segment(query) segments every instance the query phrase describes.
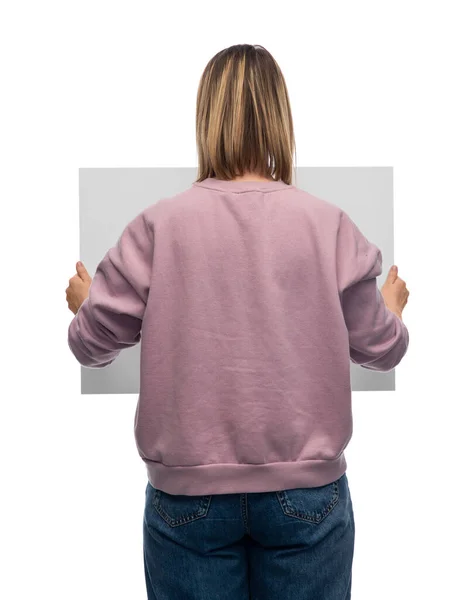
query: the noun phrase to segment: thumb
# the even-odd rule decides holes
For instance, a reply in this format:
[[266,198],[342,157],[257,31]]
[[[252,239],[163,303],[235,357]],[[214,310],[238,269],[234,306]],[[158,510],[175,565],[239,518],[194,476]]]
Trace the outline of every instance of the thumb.
[[389,283],[394,283],[398,277],[398,267],[395,265],[393,265],[390,269],[387,277],[387,281],[391,282]]
[[76,269],[79,276],[82,280],[86,281],[91,280],[91,279],[87,270],[81,261],[78,261],[76,265]]

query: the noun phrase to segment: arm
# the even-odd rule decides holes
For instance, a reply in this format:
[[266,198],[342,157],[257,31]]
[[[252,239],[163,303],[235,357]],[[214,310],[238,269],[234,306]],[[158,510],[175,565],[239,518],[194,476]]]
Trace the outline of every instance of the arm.
[[352,362],[370,370],[388,372],[400,363],[407,350],[409,342],[409,333],[401,318],[387,308],[382,295],[377,286],[377,278],[382,272],[382,257],[379,248],[367,240],[355,224],[346,213],[342,211],[337,243],[338,279],[339,291],[345,321],[349,335],[350,358]]
[[68,346],[81,365],[92,368],[101,368],[109,365],[115,360],[122,349],[136,345],[141,340],[141,328],[150,286],[153,248],[151,232],[144,211],[125,227],[116,245],[108,251],[98,266],[89,290],[89,297],[83,302],[68,328]]

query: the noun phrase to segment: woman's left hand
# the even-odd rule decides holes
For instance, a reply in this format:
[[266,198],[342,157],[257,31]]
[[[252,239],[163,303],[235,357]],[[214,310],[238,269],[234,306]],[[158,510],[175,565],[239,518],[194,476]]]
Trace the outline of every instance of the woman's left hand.
[[77,274],[72,277],[69,281],[69,286],[66,290],[66,297],[69,309],[76,315],[81,305],[89,295],[89,290],[92,279],[84,266],[80,261],[76,265]]

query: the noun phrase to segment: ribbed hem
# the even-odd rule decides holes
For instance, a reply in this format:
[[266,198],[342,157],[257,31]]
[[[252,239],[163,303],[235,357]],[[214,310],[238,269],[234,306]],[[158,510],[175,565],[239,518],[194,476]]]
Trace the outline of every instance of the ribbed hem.
[[213,464],[194,466],[172,467],[156,462],[144,459],[150,484],[155,488],[173,495],[190,495],[188,496],[264,492],[313,487],[326,485],[340,478],[347,471],[347,464],[343,453],[335,460],[311,460],[292,462],[282,462],[266,464]]

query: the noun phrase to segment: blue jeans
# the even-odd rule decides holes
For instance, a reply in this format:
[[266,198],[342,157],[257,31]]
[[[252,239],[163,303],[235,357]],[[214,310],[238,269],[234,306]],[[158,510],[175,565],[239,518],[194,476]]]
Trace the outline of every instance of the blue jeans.
[[350,600],[355,529],[352,503],[346,473],[340,479],[325,486],[268,492],[198,496],[170,495],[147,484],[143,528],[144,565],[148,600]]

